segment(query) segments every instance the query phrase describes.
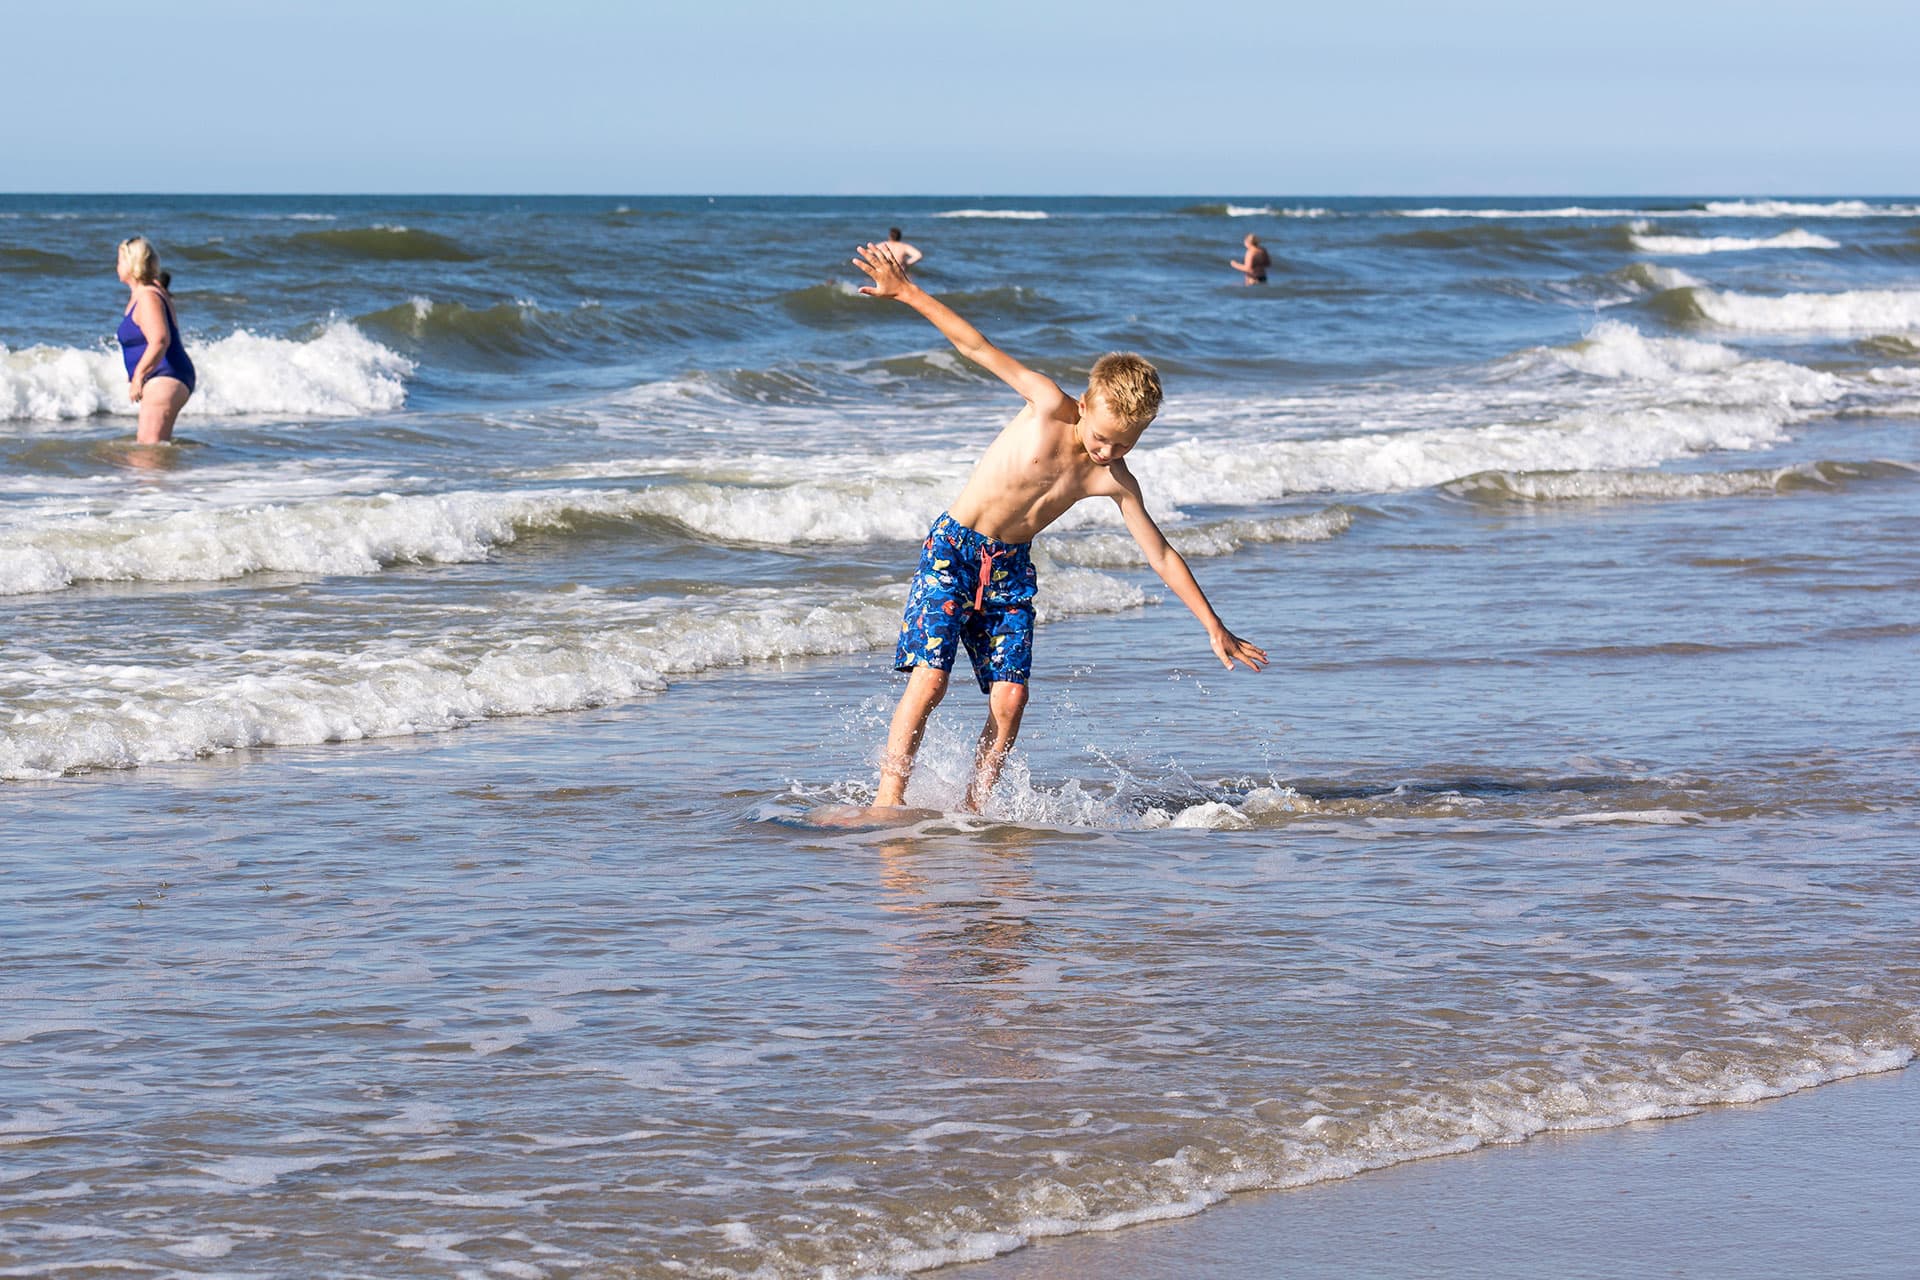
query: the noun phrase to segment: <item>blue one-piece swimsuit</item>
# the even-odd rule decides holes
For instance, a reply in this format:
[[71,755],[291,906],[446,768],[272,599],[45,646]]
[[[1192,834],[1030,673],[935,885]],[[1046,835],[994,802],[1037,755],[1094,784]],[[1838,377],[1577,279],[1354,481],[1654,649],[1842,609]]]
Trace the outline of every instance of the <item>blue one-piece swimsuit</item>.
[[[196,371],[181,341],[170,301],[163,293],[162,301],[167,323],[169,342],[160,359],[148,375],[149,379],[160,376],[175,378],[184,384],[190,393],[195,389]],[[133,317],[130,306],[118,328],[116,336],[123,349],[127,375],[131,378],[148,345],[146,336]]]

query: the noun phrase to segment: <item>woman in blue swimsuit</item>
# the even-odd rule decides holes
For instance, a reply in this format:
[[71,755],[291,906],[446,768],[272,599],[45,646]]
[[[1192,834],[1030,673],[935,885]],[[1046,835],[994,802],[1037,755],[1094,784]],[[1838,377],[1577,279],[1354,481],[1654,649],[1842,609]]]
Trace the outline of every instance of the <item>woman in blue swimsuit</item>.
[[118,254],[118,276],[131,290],[131,299],[116,335],[122,347],[130,384],[129,398],[139,406],[136,442],[143,444],[167,443],[171,439],[174,422],[191,395],[196,381],[195,369],[182,344],[170,294],[162,284],[156,254],[145,237],[134,236],[120,243]]

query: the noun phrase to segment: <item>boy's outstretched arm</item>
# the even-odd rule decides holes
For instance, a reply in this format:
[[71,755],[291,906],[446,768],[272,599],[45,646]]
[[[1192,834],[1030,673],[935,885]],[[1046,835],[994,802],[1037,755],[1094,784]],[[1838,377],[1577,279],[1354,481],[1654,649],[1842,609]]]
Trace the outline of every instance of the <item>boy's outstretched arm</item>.
[[1029,369],[988,341],[972,324],[907,278],[902,264],[887,244],[870,243],[857,248],[854,262],[874,283],[860,288],[860,293],[876,297],[897,299],[913,308],[934,325],[962,355],[989,371],[1042,411],[1050,414],[1067,406],[1072,400],[1050,378]]
[[1145,555],[1149,565],[1206,628],[1213,651],[1229,671],[1236,661],[1257,672],[1268,662],[1267,652],[1230,632],[1215,613],[1182,556],[1172,548],[1146,509],[1137,482],[1122,462],[1116,461],[1108,470],[1120,490],[1114,497],[1129,531]]

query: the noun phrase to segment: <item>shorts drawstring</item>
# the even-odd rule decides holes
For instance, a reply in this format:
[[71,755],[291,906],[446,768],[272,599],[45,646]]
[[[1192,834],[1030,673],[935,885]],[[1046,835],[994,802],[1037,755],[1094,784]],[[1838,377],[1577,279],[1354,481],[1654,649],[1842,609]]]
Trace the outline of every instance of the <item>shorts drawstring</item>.
[[1014,548],[1009,547],[999,552],[991,551],[983,542],[973,608],[976,613],[982,612],[984,593],[990,575],[993,560],[999,556],[1007,554]]

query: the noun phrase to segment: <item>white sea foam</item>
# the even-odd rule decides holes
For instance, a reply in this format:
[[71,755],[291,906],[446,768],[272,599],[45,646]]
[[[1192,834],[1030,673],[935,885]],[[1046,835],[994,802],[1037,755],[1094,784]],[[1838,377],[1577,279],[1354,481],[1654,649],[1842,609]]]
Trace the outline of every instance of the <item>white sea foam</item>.
[[1141,459],[1135,466],[1152,490],[1177,503],[1259,503],[1298,493],[1381,493],[1425,488],[1474,472],[1493,469],[1534,470],[1643,466],[1710,449],[1753,449],[1784,439],[1781,414],[1760,410],[1671,410],[1654,407],[1626,413],[1583,412],[1551,423],[1372,434],[1336,439],[1274,443],[1246,448],[1230,459],[1212,446],[1185,442]]
[[1318,218],[1329,215],[1330,210],[1319,207],[1302,207],[1246,206],[1229,203],[1223,206],[1226,217],[1239,217],[1267,216],[1289,218]]
[[1448,207],[1428,207],[1387,211],[1397,216],[1427,218],[1486,218],[1509,219],[1542,218],[1681,218],[1734,217],[1761,218],[1792,217],[1804,218],[1819,217],[1847,218],[1920,216],[1920,205],[1896,204],[1874,204],[1858,200],[1816,202],[1769,200],[1710,201],[1697,208],[1671,209],[1600,208],[1581,206],[1567,206],[1550,209],[1468,209]]
[[1700,288],[1693,291],[1692,300],[1706,320],[1721,327],[1750,332],[1882,333],[1920,330],[1920,290],[1868,290],[1833,293],[1791,293],[1774,297]]
[[937,213],[931,216],[939,218],[1038,220],[1049,218],[1049,214],[1042,210],[1010,209],[989,209],[967,208]]
[[[1311,513],[1268,519],[1232,519],[1185,525],[1172,525],[1164,531],[1175,548],[1188,558],[1228,555],[1246,545],[1282,542],[1318,542],[1335,538],[1352,527],[1352,513],[1344,507],[1329,507]],[[1045,543],[1048,554],[1057,562],[1092,567],[1136,567],[1146,564],[1139,547],[1128,534],[1106,533],[1051,537]]]
[[[378,641],[356,650],[273,649],[162,669],[35,659],[0,671],[0,698],[13,714],[0,728],[0,779],[45,778],[80,769],[125,767],[250,746],[312,744],[448,730],[493,717],[568,710],[622,701],[666,688],[667,679],[749,662],[889,648],[897,636],[904,585],[893,585],[826,599],[757,588],[699,600],[619,602],[592,593],[560,592],[528,597],[499,615],[423,637]],[[1044,590],[1035,607],[1042,622],[1138,607],[1146,598],[1135,585],[1082,569],[1043,569]],[[250,1166],[217,1172],[229,1181],[252,1176]]]
[[[140,508],[111,514],[74,514],[87,494],[58,494],[23,508],[0,533],[0,594],[51,591],[79,581],[218,581],[264,571],[356,576],[401,563],[479,561],[532,530],[564,530],[597,521],[648,521],[702,540],[773,545],[915,542],[967,475],[970,450],[950,449],[870,455],[664,457],[593,464],[595,472],[657,478],[638,487],[470,489],[436,493],[366,493],[382,476],[292,476],[278,486],[249,480],[213,507],[205,499],[227,486],[156,490],[187,509]],[[1179,416],[1160,429],[1176,443],[1139,449],[1131,461],[1169,535],[1192,554],[1224,554],[1245,543],[1323,538],[1346,528],[1346,512],[1189,523],[1182,508],[1233,503],[1259,505],[1300,492],[1394,493],[1488,471],[1574,471],[1643,468],[1698,450],[1764,448],[1802,411],[1836,401],[1856,384],[1782,361],[1744,360],[1724,345],[1688,339],[1648,337],[1629,325],[1603,321],[1582,342],[1517,358],[1515,371],[1566,370],[1619,386],[1544,385],[1536,375],[1424,395],[1410,391],[1185,404],[1176,412],[1236,435],[1232,451],[1212,439],[1181,440]],[[1061,560],[1092,564],[1137,564],[1111,504],[1086,502],[1054,526]]]
[[[1670,381],[1683,374],[1711,373],[1732,368],[1742,362],[1738,353],[1724,345],[1688,339],[1647,337],[1631,324],[1609,320],[1595,325],[1581,341],[1570,346],[1547,349],[1552,358],[1572,369],[1599,377]],[[1778,370],[1792,379],[1799,367],[1781,364]]]
[[1629,235],[1635,248],[1643,252],[1660,255],[1701,255],[1710,253],[1778,249],[1809,249],[1828,250],[1841,248],[1839,243],[1823,236],[1797,228],[1771,237],[1749,238],[1728,236],[1692,237],[1636,233]]
[[1305,1186],[1425,1158],[1521,1142],[1541,1133],[1601,1129],[1641,1121],[1687,1115],[1716,1104],[1757,1102],[1845,1078],[1899,1069],[1914,1058],[1910,1045],[1835,1041],[1778,1050],[1767,1058],[1697,1054],[1671,1058],[1642,1056],[1627,1069],[1602,1073],[1540,1069],[1512,1070],[1475,1081],[1431,1083],[1416,1098],[1366,1108],[1356,1115],[1305,1112],[1259,1129],[1238,1128],[1229,1154],[1196,1143],[1131,1174],[1112,1194],[1090,1197],[1039,1176],[995,1195],[1002,1214],[983,1230],[971,1214],[964,1229],[947,1219],[930,1224],[922,1240],[899,1239],[879,1267],[863,1268],[863,1274],[910,1274],[1007,1252],[1038,1239],[1110,1230],[1199,1213],[1237,1192]]
[[[1860,200],[1847,200],[1818,202],[1771,200],[1707,201],[1696,216],[1770,218],[1775,217],[1831,217],[1835,218],[1906,217],[1920,216],[1920,205],[1902,204],[1874,204]],[[1659,216],[1673,216],[1667,212]]]
[[[415,368],[410,360],[366,337],[350,323],[334,320],[317,336],[306,341],[258,336],[243,330],[211,342],[188,341],[199,383],[182,416],[271,414],[341,416],[398,409],[405,401],[405,379]],[[15,352],[0,346],[0,420],[62,420],[104,414],[133,415],[138,409],[129,399],[124,363],[117,350],[37,347]]]
[[1607,208],[1593,208],[1581,206],[1567,206],[1549,209],[1467,209],[1447,207],[1433,207],[1395,210],[1389,211],[1398,216],[1418,218],[1554,219],[1582,219],[1644,216],[1648,211],[1633,209]]
[[475,562],[532,529],[558,529],[591,519],[661,518],[713,540],[764,543],[910,541],[922,537],[953,483],[855,479],[848,483],[813,482],[774,487],[693,483],[632,490],[500,491],[466,490],[435,494],[343,496],[286,505],[226,507],[134,516],[57,518],[0,533],[0,595],[57,590],[79,581],[216,581],[267,571],[328,575],[367,574],[401,562]]
[[1797,489],[1830,489],[1853,479],[1915,474],[1913,469],[1897,463],[1820,462],[1773,468],[1752,468],[1721,472],[1605,471],[1485,472],[1448,482],[1443,490],[1480,501],[1505,502],[1606,501],[1637,499],[1667,500],[1713,498],[1776,493]]

